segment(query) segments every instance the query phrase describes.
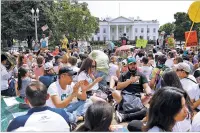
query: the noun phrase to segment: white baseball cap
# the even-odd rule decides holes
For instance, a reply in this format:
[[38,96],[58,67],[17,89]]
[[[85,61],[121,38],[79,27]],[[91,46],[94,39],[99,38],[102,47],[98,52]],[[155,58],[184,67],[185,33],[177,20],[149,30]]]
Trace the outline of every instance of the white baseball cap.
[[48,62],[44,64],[44,70],[49,70],[53,68],[53,64],[49,62]]

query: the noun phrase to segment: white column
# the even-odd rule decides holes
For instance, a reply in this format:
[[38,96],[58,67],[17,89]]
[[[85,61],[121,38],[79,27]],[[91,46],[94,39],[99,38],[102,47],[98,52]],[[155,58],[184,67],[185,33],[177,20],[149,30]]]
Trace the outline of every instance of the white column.
[[126,33],[126,25],[124,25],[124,33]]
[[110,25],[108,25],[108,40],[112,40],[110,38]]
[[131,39],[134,40],[135,39],[134,30],[134,26],[132,24],[132,26]]
[[118,33],[118,25],[116,25],[116,40],[119,40]]

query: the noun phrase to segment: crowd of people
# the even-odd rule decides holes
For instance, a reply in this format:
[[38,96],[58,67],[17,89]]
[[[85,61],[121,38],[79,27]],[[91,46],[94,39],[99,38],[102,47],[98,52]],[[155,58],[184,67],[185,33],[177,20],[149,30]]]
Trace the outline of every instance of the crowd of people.
[[[106,132],[113,131],[111,121],[115,118],[118,123],[129,122],[127,127],[129,131],[138,131],[161,132],[167,131],[174,132],[200,131],[200,90],[199,86],[200,82],[200,56],[199,51],[192,49],[155,48],[152,50],[136,48],[126,51],[122,51],[123,57],[114,53],[114,49],[104,50],[105,51],[95,50],[83,53],[79,53],[79,48],[75,46],[70,48],[56,46],[54,51],[48,50],[48,46],[41,40],[41,45],[44,49],[36,52],[29,50],[25,52],[1,53],[1,94],[5,96],[18,97],[23,98],[26,104],[22,107],[28,108],[28,114],[14,118],[8,126],[7,131],[76,131],[84,132],[91,131],[102,131]],[[78,122],[84,122],[78,129],[77,127]],[[12,61],[16,61],[13,63],[8,63]],[[116,115],[113,119],[113,113]]]

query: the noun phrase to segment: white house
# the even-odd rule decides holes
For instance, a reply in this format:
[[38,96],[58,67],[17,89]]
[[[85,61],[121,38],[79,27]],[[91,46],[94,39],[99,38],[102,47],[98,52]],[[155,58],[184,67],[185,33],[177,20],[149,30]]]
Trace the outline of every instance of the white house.
[[120,40],[121,35],[122,37],[125,32],[127,37],[129,40],[135,40],[141,36],[145,39],[150,40],[155,40],[158,38],[159,22],[156,20],[147,21],[143,21],[138,18],[137,19],[131,18],[126,18],[122,16],[121,16],[114,19],[107,19],[99,22],[99,31],[97,34],[93,34],[91,38],[91,40],[96,41],[116,40]]

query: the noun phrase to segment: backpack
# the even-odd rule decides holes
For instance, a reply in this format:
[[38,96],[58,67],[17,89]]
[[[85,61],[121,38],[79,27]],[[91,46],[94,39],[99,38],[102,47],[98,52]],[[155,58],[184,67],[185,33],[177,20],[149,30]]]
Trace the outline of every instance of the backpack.
[[7,91],[9,96],[16,96],[15,87],[16,80],[14,78],[10,78],[9,82],[8,91]]

